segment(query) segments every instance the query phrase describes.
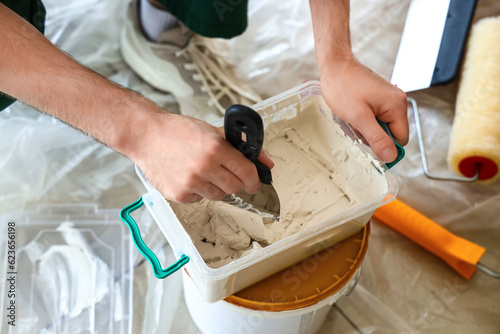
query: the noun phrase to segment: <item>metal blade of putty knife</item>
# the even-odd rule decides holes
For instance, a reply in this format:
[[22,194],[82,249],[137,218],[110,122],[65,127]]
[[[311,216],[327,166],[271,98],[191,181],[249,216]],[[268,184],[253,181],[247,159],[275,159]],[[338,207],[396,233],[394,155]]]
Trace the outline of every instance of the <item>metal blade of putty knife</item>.
[[[226,110],[224,122],[224,128],[226,139],[230,144],[241,152],[256,166],[259,177],[262,183],[258,190],[255,194],[251,194],[241,191],[236,194],[228,194],[222,200],[227,203],[257,214],[274,221],[279,221],[280,211],[280,203],[278,195],[272,184],[272,177],[270,169],[266,166],[257,160],[262,148],[264,139],[264,132],[262,119],[256,111],[248,107],[241,105],[232,105]],[[244,133],[246,140],[242,137]]]
[[467,40],[468,35],[473,19],[477,0],[411,0],[392,76],[391,83],[396,85],[405,92],[411,92],[450,82],[456,75],[460,66],[461,59]]

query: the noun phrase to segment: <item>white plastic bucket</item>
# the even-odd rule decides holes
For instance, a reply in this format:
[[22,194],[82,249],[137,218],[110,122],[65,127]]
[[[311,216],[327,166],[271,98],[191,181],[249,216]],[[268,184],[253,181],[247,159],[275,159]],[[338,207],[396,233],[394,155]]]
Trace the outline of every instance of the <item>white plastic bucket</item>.
[[[225,300],[214,303],[206,302],[187,272],[183,270],[183,276],[184,296],[188,310],[196,326],[205,334],[313,334],[319,331],[333,305],[340,297],[349,295],[357,284],[360,272],[360,266],[366,251],[369,232],[368,225],[360,233],[344,241],[349,242],[354,240],[360,244],[356,255],[351,253],[347,258],[354,260],[342,276],[335,274],[339,283],[334,289],[323,294],[314,291],[312,296],[302,294],[295,304],[289,302],[276,308],[281,310],[273,310],[272,304],[249,301],[241,297],[247,295],[244,289],[238,296],[231,296]],[[345,252],[340,250],[342,242],[334,246],[335,250],[331,256],[336,257],[335,261],[346,261]],[[332,276],[328,269],[332,263],[322,262],[316,266],[324,266],[320,271],[322,275]],[[288,269],[291,273],[294,266],[272,276],[276,279],[283,279]],[[267,279],[248,289],[252,289],[259,284],[261,290],[266,288]],[[303,300],[309,300],[307,306],[295,308],[296,305],[301,305]],[[276,286],[274,285],[268,288],[271,294]],[[237,304],[242,302],[249,305],[249,307]],[[311,277],[318,272],[310,272]],[[308,259],[301,262],[305,264]],[[328,281],[328,277],[323,277]]]

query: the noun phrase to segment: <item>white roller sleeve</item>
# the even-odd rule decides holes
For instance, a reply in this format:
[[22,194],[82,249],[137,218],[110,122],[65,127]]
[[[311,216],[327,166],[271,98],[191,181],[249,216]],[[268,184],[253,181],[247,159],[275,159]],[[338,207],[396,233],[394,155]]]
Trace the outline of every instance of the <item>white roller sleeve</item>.
[[451,169],[456,173],[471,177],[475,175],[477,167],[479,170],[479,179],[491,184],[500,178],[500,17],[480,19],[473,28],[467,48],[456,104],[455,116],[448,155],[448,162]]

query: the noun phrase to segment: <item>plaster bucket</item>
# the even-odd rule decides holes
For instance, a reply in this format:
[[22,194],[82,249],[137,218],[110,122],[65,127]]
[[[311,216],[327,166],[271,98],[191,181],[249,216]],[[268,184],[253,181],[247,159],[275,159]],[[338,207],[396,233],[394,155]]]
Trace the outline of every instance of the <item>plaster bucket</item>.
[[217,303],[208,303],[204,299],[186,270],[183,271],[183,280],[185,301],[190,314],[197,327],[205,334],[277,334],[281,333],[294,334],[313,334],[319,331],[333,305],[340,297],[349,295],[357,284],[360,272],[360,266],[367,249],[370,229],[368,224],[357,234],[326,249],[245,289],[238,292]]

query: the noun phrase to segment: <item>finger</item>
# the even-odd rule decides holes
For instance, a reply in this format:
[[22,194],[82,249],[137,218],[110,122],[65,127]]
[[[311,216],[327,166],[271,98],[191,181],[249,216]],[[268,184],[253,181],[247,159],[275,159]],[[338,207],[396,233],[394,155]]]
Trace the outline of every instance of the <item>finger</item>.
[[391,162],[395,160],[397,156],[397,149],[391,138],[385,133],[376,120],[371,110],[367,110],[367,111],[358,115],[362,115],[354,118],[351,122],[352,126],[360,132],[378,157],[385,162]]
[[173,196],[164,195],[164,196],[167,200],[179,203],[192,203],[200,201],[200,200],[204,198],[198,194],[192,193],[188,193],[190,194],[184,194]]
[[224,167],[237,177],[242,183],[242,187],[246,192],[251,193],[255,193],[258,189],[261,183],[255,165],[247,159],[242,155],[244,161],[242,162],[241,160],[235,159],[224,162]]
[[[240,152],[229,143],[230,142],[225,141],[226,145],[229,149],[220,151],[221,157],[222,165],[237,177],[243,184],[243,189],[249,193],[255,193],[258,189],[261,183],[255,165]],[[264,164],[274,166],[274,163],[262,151],[258,159],[263,158],[265,162]],[[225,138],[225,134],[223,128],[216,128],[216,130],[221,136]]]
[[407,112],[407,101],[406,94],[402,90],[398,89],[396,94],[389,96],[385,101],[390,101],[390,105],[384,107],[386,111],[382,113],[377,116],[380,120],[389,124],[389,127],[395,140],[401,145],[403,146],[407,144],[409,139],[409,129]]
[[274,163],[268,155],[262,150],[258,158],[258,160],[269,168],[271,169],[273,168],[275,164]]
[[210,200],[215,201],[220,201],[226,194],[226,193],[216,186],[214,184],[207,182],[202,186],[198,189],[196,191],[197,194]]
[[[258,160],[265,165],[271,169],[274,167],[274,163],[268,155],[262,150],[261,151],[258,157]],[[225,136],[224,131],[220,128],[216,128],[216,130],[219,134],[225,138]]]
[[408,143],[409,139],[409,126],[407,118],[407,116],[403,117],[405,118],[399,118],[391,122],[389,122],[389,127],[395,140],[401,145],[404,146]]
[[192,203],[197,202],[203,199],[203,197],[197,194],[193,194],[195,193],[192,194],[188,197],[186,202],[183,203]]
[[228,149],[221,153],[221,162],[223,167],[224,167],[233,174],[241,181],[246,192],[255,193],[258,189],[261,183],[255,165],[249,160],[240,152],[228,143],[227,144]]
[[225,139],[225,133],[224,128],[220,127],[214,127],[215,130],[219,135]]
[[243,188],[243,183],[240,179],[227,169],[221,165],[217,171],[211,172],[208,176],[208,181],[210,182],[227,194],[233,194],[237,192]]

